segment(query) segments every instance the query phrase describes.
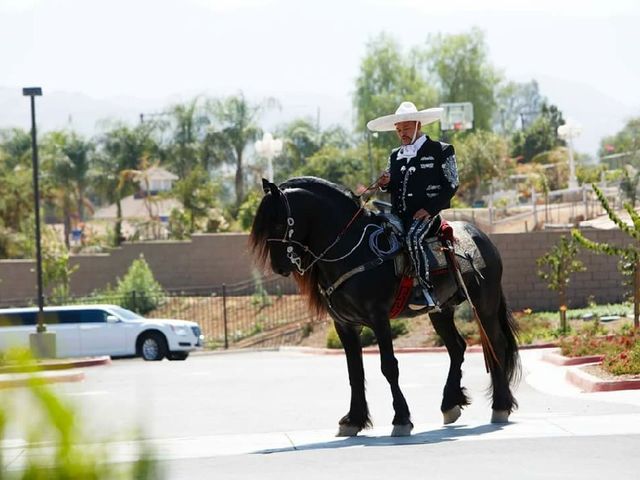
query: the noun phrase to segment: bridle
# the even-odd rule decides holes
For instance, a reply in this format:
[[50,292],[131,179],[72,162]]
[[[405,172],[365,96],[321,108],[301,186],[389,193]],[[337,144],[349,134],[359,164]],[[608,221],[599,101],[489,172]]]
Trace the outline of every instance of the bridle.
[[[364,228],[360,239],[356,245],[346,254],[340,257],[329,259],[325,258],[331,249],[338,243],[349,228],[365,209],[366,201],[364,202],[337,236],[320,254],[316,254],[306,245],[294,239],[293,238],[295,222],[287,196],[284,191],[280,191],[280,196],[284,201],[286,212],[285,230],[282,238],[267,238],[266,242],[274,242],[286,244],[286,255],[289,260],[296,268],[298,273],[302,276],[313,267],[318,261],[331,262],[341,261],[349,256],[360,246],[364,239],[368,227],[378,225],[369,224]],[[309,254],[314,258],[306,267],[302,267],[302,257],[295,251],[294,246],[300,247],[304,254]],[[365,193],[377,187],[378,179],[377,179],[356,197],[361,198]]]

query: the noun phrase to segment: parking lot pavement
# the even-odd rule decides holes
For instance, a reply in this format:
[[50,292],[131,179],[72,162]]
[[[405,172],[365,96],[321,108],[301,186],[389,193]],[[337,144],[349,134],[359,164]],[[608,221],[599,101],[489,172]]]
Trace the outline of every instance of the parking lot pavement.
[[[455,426],[442,427],[439,406],[449,358],[440,353],[398,355],[402,386],[412,412],[414,435],[404,438],[389,438],[393,413],[388,386],[379,369],[378,356],[365,356],[368,402],[376,427],[355,438],[341,439],[334,437],[338,419],[347,411],[349,394],[345,363],[343,356],[321,356],[287,352],[261,352],[198,356],[183,362],[150,363],[139,360],[114,361],[112,365],[87,370],[84,383],[55,385],[56,390],[78,405],[86,427],[95,432],[101,432],[116,460],[129,461],[142,442],[130,440],[130,433],[140,427],[146,443],[167,467],[171,478],[207,478],[202,473],[215,466],[219,478],[324,478],[309,468],[331,461],[343,462],[344,472],[377,474],[376,465],[384,458],[406,474],[419,464],[434,473],[423,461],[425,455],[443,470],[432,478],[446,478],[458,468],[447,468],[432,456],[436,451],[456,462],[441,450],[447,445],[484,468],[488,476],[499,452],[508,452],[510,461],[528,453],[530,462],[540,461],[571,478],[588,478],[597,470],[601,475],[609,459],[616,460],[621,479],[629,465],[640,468],[637,455],[622,462],[627,446],[640,440],[640,392],[581,393],[563,380],[562,369],[540,362],[541,351],[523,351],[524,378],[516,392],[520,405],[510,424],[499,426],[489,424],[490,403],[485,394],[489,382],[481,354],[467,354],[463,381],[474,401]],[[590,468],[565,469],[565,461],[574,461]],[[584,460],[584,451],[598,450],[599,456]],[[523,471],[519,478],[535,478]],[[581,470],[583,477],[572,476]]]

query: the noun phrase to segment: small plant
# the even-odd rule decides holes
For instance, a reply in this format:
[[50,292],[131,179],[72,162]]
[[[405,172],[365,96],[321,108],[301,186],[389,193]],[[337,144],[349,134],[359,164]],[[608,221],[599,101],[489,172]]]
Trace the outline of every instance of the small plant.
[[265,288],[263,283],[262,278],[258,272],[255,269],[252,273],[255,285],[255,293],[252,295],[251,300],[252,305],[260,310],[272,304],[270,296]]
[[563,332],[567,329],[566,311],[567,307],[566,291],[572,273],[586,270],[583,263],[575,258],[578,252],[578,245],[572,236],[569,238],[561,236],[558,244],[554,246],[548,253],[537,259],[537,263],[539,267],[547,266],[547,270],[539,270],[538,275],[543,279],[548,281],[548,288],[558,292],[559,305],[560,325]]
[[64,244],[57,241],[53,232],[47,229],[44,238],[42,253],[43,285],[52,289],[52,296],[55,302],[64,303],[68,300],[70,293],[70,288],[71,276],[78,268],[78,266],[71,266],[69,252]]
[[122,307],[127,308],[143,315],[157,308],[160,302],[163,291],[162,287],[155,279],[152,271],[142,255],[138,259],[134,260],[123,278],[119,279],[114,293],[121,298],[120,303]]
[[[392,338],[396,338],[401,335],[408,333],[409,329],[406,320],[398,319],[392,319],[390,323]],[[360,335],[360,343],[362,347],[370,346],[376,344],[377,340],[374,331],[368,327],[364,326],[361,330]],[[342,348],[342,344],[336,331],[334,326],[332,324],[327,333],[326,348],[336,348],[334,349]]]

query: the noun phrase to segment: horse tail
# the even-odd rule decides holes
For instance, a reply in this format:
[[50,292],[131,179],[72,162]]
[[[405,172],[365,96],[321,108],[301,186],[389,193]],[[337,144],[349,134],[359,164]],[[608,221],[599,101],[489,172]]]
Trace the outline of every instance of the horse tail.
[[500,327],[504,337],[506,346],[505,347],[504,363],[503,368],[506,376],[510,384],[516,384],[520,381],[522,373],[517,339],[518,331],[518,325],[505,299],[504,293],[501,288],[500,295],[500,302],[498,314]]

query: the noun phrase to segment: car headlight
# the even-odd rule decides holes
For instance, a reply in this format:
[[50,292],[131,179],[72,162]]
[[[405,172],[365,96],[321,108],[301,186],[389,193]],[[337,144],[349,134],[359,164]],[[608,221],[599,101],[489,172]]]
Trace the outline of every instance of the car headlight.
[[183,336],[187,335],[187,328],[183,326],[177,326],[171,325],[171,328],[176,335]]

